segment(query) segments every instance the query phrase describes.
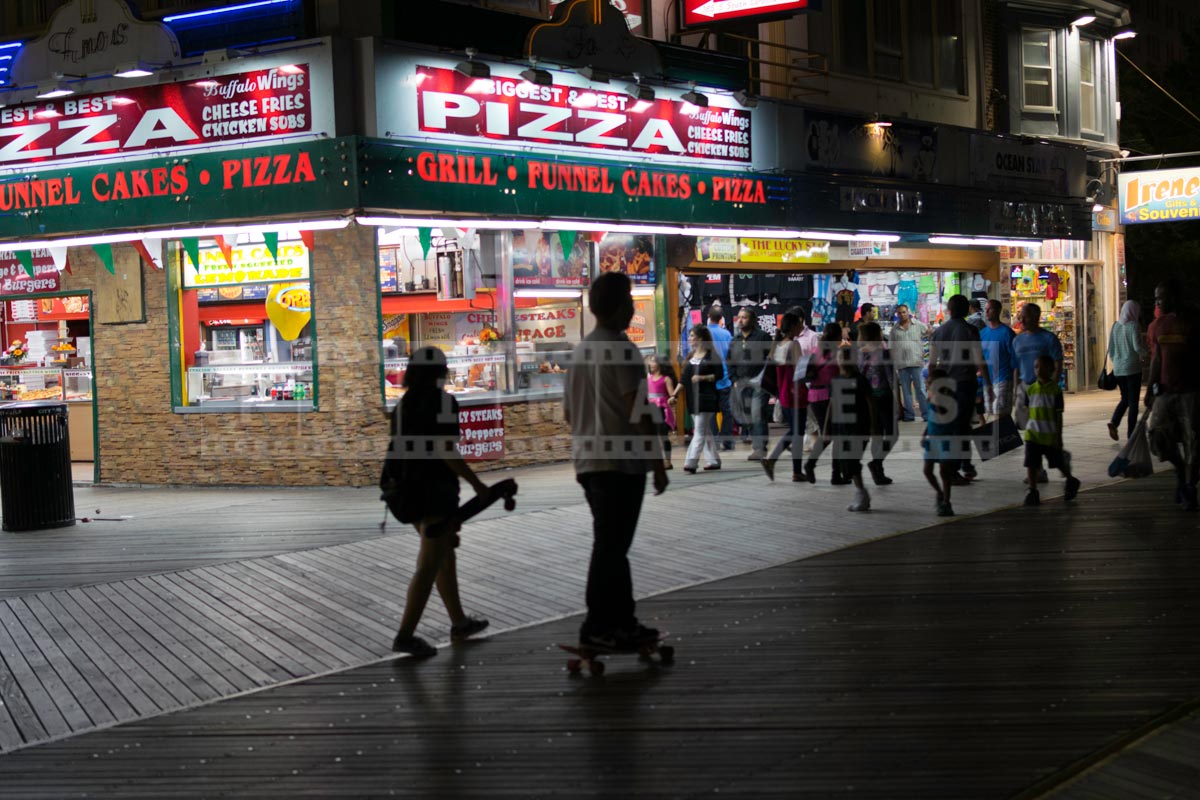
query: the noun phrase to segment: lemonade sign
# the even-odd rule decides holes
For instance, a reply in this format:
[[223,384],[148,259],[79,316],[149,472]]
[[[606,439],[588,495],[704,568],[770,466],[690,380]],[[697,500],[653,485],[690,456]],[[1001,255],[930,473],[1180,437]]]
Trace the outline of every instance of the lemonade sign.
[[198,269],[190,268],[183,270],[184,288],[201,288],[227,286],[254,283],[305,280],[309,279],[310,259],[309,249],[300,242],[279,242],[277,262],[264,243],[247,244],[233,247],[231,251],[232,268],[219,248],[201,248]]
[[282,339],[286,341],[293,341],[297,339],[304,328],[311,319],[311,293],[308,283],[295,283],[291,284],[275,284],[270,287],[266,302],[267,316],[279,332]]

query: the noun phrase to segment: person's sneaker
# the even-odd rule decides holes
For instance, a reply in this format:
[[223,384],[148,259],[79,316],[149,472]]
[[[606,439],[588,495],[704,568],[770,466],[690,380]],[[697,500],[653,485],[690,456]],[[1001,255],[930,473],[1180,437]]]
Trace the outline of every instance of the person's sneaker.
[[943,502],[938,504],[936,512],[938,517],[950,517],[955,516],[955,514],[950,503]]
[[1109,436],[1114,441],[1119,441],[1118,426],[1110,421],[1107,425]]
[[489,624],[489,620],[467,616],[463,622],[452,626],[451,631],[451,637],[452,641],[462,641],[486,629]]
[[792,482],[803,483],[809,483],[808,478],[804,475],[800,473],[792,473]]
[[628,641],[639,645],[658,641],[660,637],[660,630],[646,626],[639,623],[631,630],[617,632],[620,639],[622,636]]
[[1200,509],[1200,503],[1198,503],[1197,485],[1186,485],[1183,491],[1183,501],[1181,505],[1184,511],[1194,512]]
[[1081,484],[1080,480],[1074,477],[1072,477],[1066,480],[1064,490],[1064,500],[1068,502],[1073,501],[1078,494]]
[[419,658],[426,658],[437,654],[437,649],[424,640],[414,635],[402,636],[398,633],[392,644],[392,652],[407,654]]
[[854,502],[846,508],[851,512],[866,512],[870,510],[870,495],[863,489],[857,491]]
[[973,480],[976,479],[978,474],[976,468],[971,464],[966,464],[961,471],[963,476],[969,480]]
[[830,484],[833,485],[847,485],[853,483],[852,479],[836,472],[831,475]]
[[972,483],[970,479],[957,472],[951,475],[949,479],[950,485],[955,486],[966,486]]
[[1036,506],[1040,505],[1040,494],[1036,489],[1030,489],[1027,493],[1024,500],[1024,506]]

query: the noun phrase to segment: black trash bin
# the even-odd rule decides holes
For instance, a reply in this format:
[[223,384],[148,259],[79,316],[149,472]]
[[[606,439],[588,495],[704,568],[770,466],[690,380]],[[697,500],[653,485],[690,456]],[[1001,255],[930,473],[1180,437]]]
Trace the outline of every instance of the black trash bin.
[[60,402],[26,402],[0,406],[0,507],[3,517],[3,530],[13,532],[62,527],[75,524],[75,515],[70,454],[67,404]]

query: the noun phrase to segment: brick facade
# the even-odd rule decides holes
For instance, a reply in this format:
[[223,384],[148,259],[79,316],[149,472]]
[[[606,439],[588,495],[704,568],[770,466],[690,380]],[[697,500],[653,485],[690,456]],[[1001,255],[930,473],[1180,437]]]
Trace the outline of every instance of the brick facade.
[[[296,413],[175,413],[171,407],[170,340],[166,273],[143,266],[145,323],[92,324],[100,482],[112,484],[360,486],[376,484],[388,433],[387,418],[380,405],[375,228],[352,225],[341,231],[316,231],[312,278],[320,410]],[[559,402],[506,405],[506,459],[479,467],[491,469],[569,458],[569,443]],[[63,273],[63,290],[91,290],[103,265],[91,248],[75,248],[70,252],[71,274]],[[101,298],[93,293],[93,319],[98,317]]]

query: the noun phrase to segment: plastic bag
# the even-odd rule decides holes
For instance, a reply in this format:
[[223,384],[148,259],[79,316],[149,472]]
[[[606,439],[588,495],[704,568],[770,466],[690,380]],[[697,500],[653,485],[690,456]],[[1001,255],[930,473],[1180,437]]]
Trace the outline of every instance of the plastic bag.
[[1148,476],[1153,473],[1153,462],[1146,427],[1145,414],[1135,428],[1127,443],[1110,465],[1108,471],[1110,477],[1124,476],[1130,478],[1138,478]]

